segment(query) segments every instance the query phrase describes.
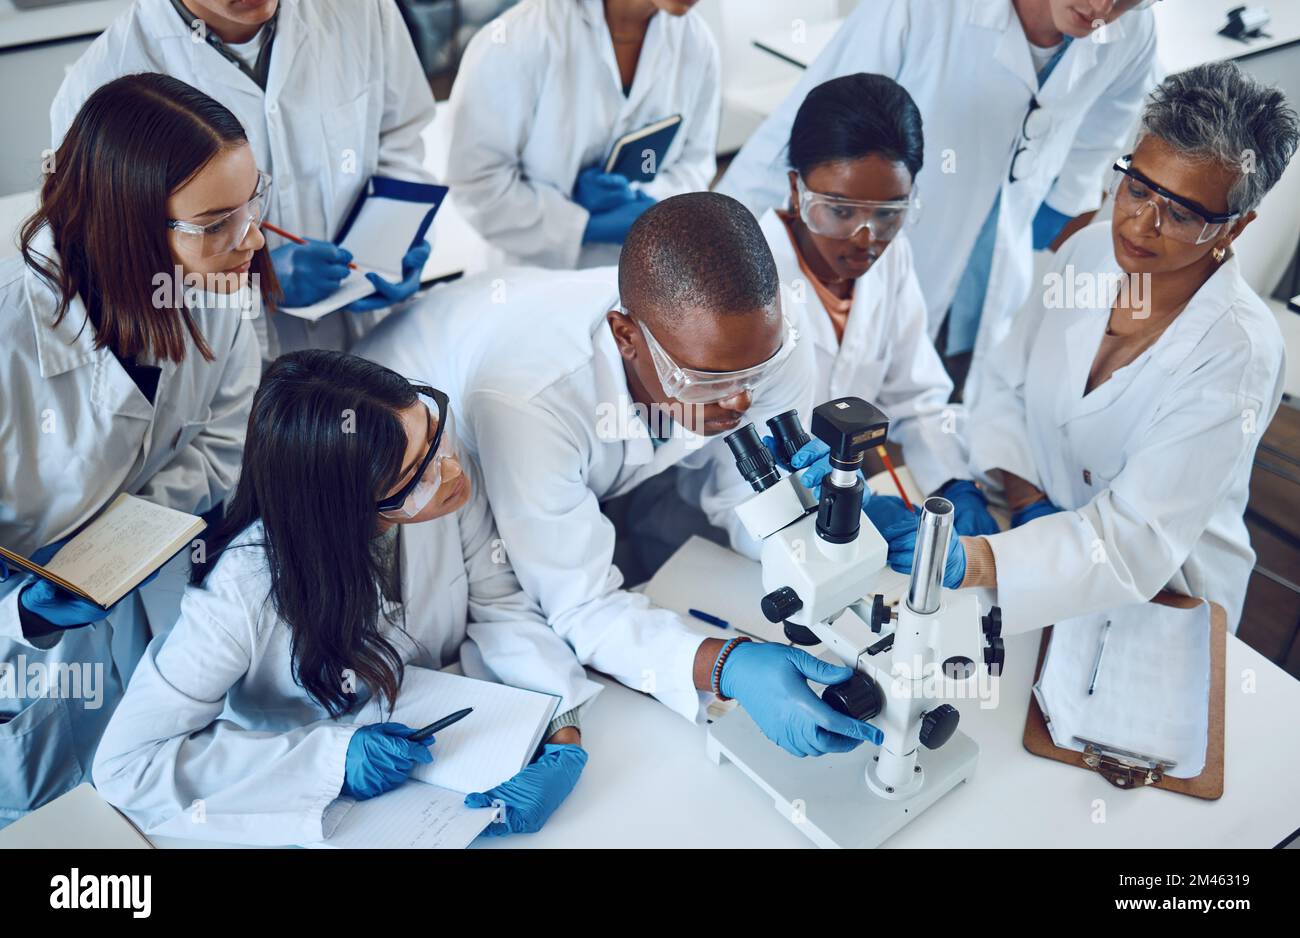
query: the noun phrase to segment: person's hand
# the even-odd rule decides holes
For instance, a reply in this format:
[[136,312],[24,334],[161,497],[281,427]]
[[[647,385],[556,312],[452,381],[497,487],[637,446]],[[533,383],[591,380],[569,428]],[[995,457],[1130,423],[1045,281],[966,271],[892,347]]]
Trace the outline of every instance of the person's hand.
[[293,308],[311,305],[334,293],[349,273],[348,265],[352,260],[352,253],[331,243],[314,239],[307,239],[305,244],[287,243],[271,251],[271,260],[283,294],[282,302],[285,307]]
[[1028,522],[1047,515],[1063,511],[1044,497],[1024,507],[1013,513],[1010,522],[1011,528],[1016,528]]
[[940,489],[939,494],[954,505],[954,530],[958,535],[977,536],[996,534],[1001,530],[997,522],[989,512],[987,499],[981,490],[970,480],[952,480]]
[[574,788],[588,759],[587,751],[577,745],[547,744],[533,762],[509,780],[487,791],[468,794],[464,801],[465,806],[473,808],[500,807],[498,815],[483,832],[483,836],[500,836],[517,833],[536,833]]
[[364,725],[354,733],[349,743],[345,758],[345,775],[341,795],[360,800],[368,799],[384,793],[403,784],[418,763],[430,764],[434,759],[428,749],[434,742],[434,736],[418,743],[409,739],[414,729],[398,722]]
[[[891,568],[897,572],[908,574],[912,572],[917,534],[917,519],[915,515],[886,525],[880,532],[888,544],[888,562]],[[966,563],[965,551],[958,533],[954,532],[949,537],[948,552],[944,567],[943,586],[949,589],[958,588],[965,577]]]
[[[130,594],[107,609],[40,578],[34,578],[29,584],[21,588],[18,600],[25,609],[55,626],[66,629],[85,626],[108,618],[113,612]],[[44,567],[67,542],[66,538],[40,548],[31,555],[31,561]],[[141,588],[154,580],[161,571],[160,567],[146,577],[135,589]]]
[[403,301],[411,297],[420,289],[422,272],[431,254],[431,245],[426,239],[411,247],[403,257],[402,266],[403,279],[398,283],[393,283],[373,272],[368,272],[366,276],[377,290],[375,294],[357,300],[344,308],[351,312],[367,312],[386,307]]
[[627,179],[620,174],[605,173],[594,165],[580,172],[572,194],[572,200],[593,215],[606,213],[634,200],[638,194],[632,190]]
[[869,493],[863,504],[863,512],[882,536],[887,528],[903,522],[909,522],[915,527],[919,517],[919,509],[908,509],[898,496]]
[[633,199],[605,212],[590,214],[583,237],[583,242],[622,243],[631,227],[643,212],[655,204],[656,200],[642,192],[637,191]]
[[836,711],[818,697],[808,685],[809,679],[826,685],[842,683],[852,676],[852,669],[822,661],[801,649],[777,643],[743,642],[732,648],[723,666],[718,686],[725,696],[735,698],[769,739],[791,754],[800,757],[852,751],[865,740],[879,741],[883,736],[876,727]]

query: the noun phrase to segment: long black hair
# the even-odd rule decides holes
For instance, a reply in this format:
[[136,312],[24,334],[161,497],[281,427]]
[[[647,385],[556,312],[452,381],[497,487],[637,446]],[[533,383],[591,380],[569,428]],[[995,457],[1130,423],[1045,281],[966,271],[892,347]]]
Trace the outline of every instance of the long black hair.
[[809,92],[799,109],[792,126],[788,150],[789,166],[802,176],[822,164],[860,159],[874,153],[903,164],[915,179],[923,164],[923,128],[921,114],[909,93],[893,79],[880,74],[858,73],[836,78],[819,85]]
[[291,630],[295,680],[334,717],[348,711],[356,698],[345,681],[347,672],[392,704],[404,673],[398,651],[381,635],[381,586],[388,574],[376,536],[379,520],[375,502],[397,482],[408,440],[398,413],[418,400],[410,383],[395,372],[365,359],[332,350],[304,350],[280,356],[267,370],[253,401],[238,485],[224,518],[209,537],[206,563],[193,565],[190,582],[200,585],[230,542],[250,525],[261,519],[274,609]]

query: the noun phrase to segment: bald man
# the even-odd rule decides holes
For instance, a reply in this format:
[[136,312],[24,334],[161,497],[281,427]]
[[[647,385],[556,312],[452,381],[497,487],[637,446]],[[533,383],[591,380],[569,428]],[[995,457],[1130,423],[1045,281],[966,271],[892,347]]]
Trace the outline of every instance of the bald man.
[[583,663],[650,694],[690,720],[701,720],[713,694],[737,698],[768,736],[796,756],[848,751],[873,734],[872,728],[834,711],[813,693],[806,680],[832,685],[852,674],[785,645],[722,640],[704,634],[676,614],[621,588],[624,579],[613,561],[615,531],[599,505],[675,465],[698,467],[706,473],[699,505],[713,523],[728,530],[734,547],[756,558],[757,549],[734,518],[733,508],[750,494],[721,437],[749,418],[758,423],[793,407],[808,412],[814,383],[811,347],[797,342],[780,308],[777,270],[757,221],[738,201],[713,193],[692,193],[663,200],[643,214],[628,233],[615,280],[610,268],[581,272],[517,271],[504,276],[478,278],[438,290],[438,316],[402,315],[384,324],[358,351],[447,391],[457,412],[460,443],[477,457],[505,548],[518,577]]

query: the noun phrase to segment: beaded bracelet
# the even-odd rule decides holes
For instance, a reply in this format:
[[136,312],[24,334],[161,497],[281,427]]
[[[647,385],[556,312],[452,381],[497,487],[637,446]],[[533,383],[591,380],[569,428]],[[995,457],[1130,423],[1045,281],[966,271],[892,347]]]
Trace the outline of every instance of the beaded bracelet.
[[714,664],[710,682],[710,688],[717,698],[722,701],[727,701],[731,699],[723,694],[720,688],[720,678],[723,666],[733,649],[741,643],[751,641],[748,637],[738,637],[730,640],[723,646]]

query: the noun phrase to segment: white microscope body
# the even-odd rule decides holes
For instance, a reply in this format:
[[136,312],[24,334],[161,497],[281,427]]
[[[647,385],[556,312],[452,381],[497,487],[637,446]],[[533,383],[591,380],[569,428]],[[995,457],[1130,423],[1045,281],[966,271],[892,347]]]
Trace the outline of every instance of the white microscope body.
[[[982,620],[976,594],[943,590],[941,584],[954,510],[945,498],[928,498],[920,518],[910,589],[896,611],[887,606],[877,589],[887,562],[887,544],[861,511],[863,487],[858,470],[863,454],[885,436],[889,418],[859,398],[840,398],[814,410],[813,432],[831,447],[831,470],[814,514],[813,497],[794,474],[781,478],[751,424],[727,437],[741,471],[758,493],[736,510],[751,535],[762,541],[763,610],[769,621],[782,623],[792,644],[823,645],[856,674],[849,681],[826,689],[822,697],[834,708],[873,725],[883,734],[878,745],[865,744],[852,752],[799,760],[772,744],[742,710],[735,710],[710,725],[709,753],[717,761],[732,761],[775,798],[777,808],[822,846],[876,846],[973,772],[979,747],[956,728],[960,714],[942,697],[974,697],[979,662],[996,675],[1001,667],[1000,612],[995,608]],[[768,422],[786,459],[808,439],[792,412]]]

